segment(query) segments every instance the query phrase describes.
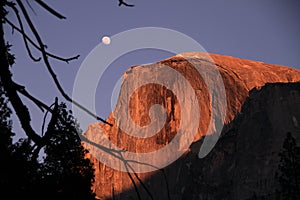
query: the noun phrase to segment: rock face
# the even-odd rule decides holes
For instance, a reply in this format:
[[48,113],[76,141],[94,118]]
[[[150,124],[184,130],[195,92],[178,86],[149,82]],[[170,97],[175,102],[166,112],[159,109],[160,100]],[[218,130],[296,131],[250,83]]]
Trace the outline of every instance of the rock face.
[[[282,147],[284,139],[288,131],[295,137],[299,145],[300,139],[300,128],[298,122],[300,118],[300,82],[296,83],[268,83],[260,89],[252,89],[244,104],[240,113],[228,124],[224,128],[220,139],[215,147],[208,156],[201,160],[197,159],[193,159],[193,152],[188,157],[191,161],[190,174],[181,179],[188,179],[188,185],[183,195],[184,199],[231,199],[235,200],[250,199],[255,196],[258,199],[276,199],[275,189],[278,188],[278,183],[275,179],[275,173],[278,168],[279,159],[278,154]],[[197,143],[194,143],[192,148],[197,149]]]
[[[195,112],[194,105],[186,104],[181,108],[179,97],[172,92],[172,85],[178,85],[180,94],[184,96],[183,102],[187,102],[194,94],[186,89],[186,83],[177,82],[180,74],[187,80],[194,90],[200,110],[200,119],[193,139],[193,143],[180,158],[164,169],[146,173],[130,174],[113,169],[99,162],[92,154],[91,159],[95,165],[95,179],[94,190],[100,199],[138,199],[138,194],[144,199],[246,199],[254,195],[266,195],[271,194],[275,187],[273,177],[278,160],[277,156],[285,134],[287,130],[300,136],[300,104],[299,83],[291,84],[300,81],[300,71],[286,67],[259,62],[212,54],[208,56],[202,53],[186,53],[184,57],[178,55],[154,64],[145,66],[134,66],[127,70],[124,75],[121,90],[127,92],[132,88],[136,88],[144,79],[164,79],[171,87],[167,88],[161,85],[152,83],[144,85],[135,90],[129,98],[129,102],[120,94],[115,110],[106,120],[114,125],[112,126],[96,123],[90,125],[84,135],[96,144],[103,136],[108,137],[110,141],[122,149],[137,153],[145,153],[157,150],[169,144],[175,137],[184,119],[191,123],[195,123],[193,116],[182,116],[185,108],[191,113]],[[220,139],[215,147],[205,158],[201,159],[197,156],[205,135],[209,135],[217,127],[209,126],[213,109],[225,111],[225,124]],[[150,124],[152,119],[163,119],[162,115],[151,114],[151,107],[155,103],[163,106],[165,110],[165,124],[154,127],[159,130],[156,134],[146,138],[139,138],[126,134],[136,130],[126,123],[131,119],[134,123],[142,127]],[[211,71],[211,67],[216,67],[224,84],[226,97],[226,104],[216,101],[213,95],[209,95],[209,84],[220,81]],[[165,64],[180,73],[177,77],[168,73],[161,73]],[[208,84],[195,70],[194,65],[201,66],[203,71],[202,75],[209,77]],[[114,114],[123,116],[120,121],[114,119]],[[185,131],[189,133],[193,130],[186,127]],[[131,177],[136,183],[136,189],[132,182]],[[126,127],[126,132],[120,126]],[[128,106],[128,111],[123,109]]]

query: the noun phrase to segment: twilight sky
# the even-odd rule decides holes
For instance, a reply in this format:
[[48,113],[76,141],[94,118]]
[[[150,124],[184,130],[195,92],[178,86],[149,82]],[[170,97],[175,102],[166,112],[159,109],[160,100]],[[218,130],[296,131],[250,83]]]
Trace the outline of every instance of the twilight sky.
[[[54,1],[44,1],[68,18],[64,20],[60,20],[49,14],[32,1],[31,6],[35,12],[32,12],[25,0],[24,2],[41,36],[47,46],[49,51],[61,56],[67,57],[79,54],[80,58],[68,64],[50,59],[54,69],[66,92],[71,96],[72,94],[74,78],[83,60],[95,46],[101,42],[101,38],[105,35],[111,36],[130,29],[142,27],[160,27],[172,29],[183,33],[191,37],[203,46],[207,52],[254,60],[262,61],[266,63],[283,65],[300,69],[300,22],[300,5],[299,0],[187,0],[147,0],[142,1],[134,0],[127,0],[128,3],[136,4],[134,8],[124,7],[119,7],[117,0],[84,0],[74,1],[68,0]],[[10,26],[5,26],[6,38],[13,46],[12,51],[16,56],[17,60],[13,69],[15,81],[25,86],[34,95],[50,105],[53,101],[55,96],[60,96],[43,64],[39,63],[33,63],[27,56],[21,37],[16,31],[12,35]],[[173,54],[159,50],[144,49],[132,52],[122,56],[111,64],[98,84],[96,102],[97,114],[106,119],[110,111],[110,104],[111,92],[116,82],[128,67],[145,63],[150,63],[158,61],[173,55]],[[43,114],[28,101],[24,99],[32,113],[33,126],[39,133]],[[19,136],[23,136],[14,116],[14,127]],[[14,15],[10,14],[9,18],[15,21]],[[34,55],[39,55],[34,50]]]

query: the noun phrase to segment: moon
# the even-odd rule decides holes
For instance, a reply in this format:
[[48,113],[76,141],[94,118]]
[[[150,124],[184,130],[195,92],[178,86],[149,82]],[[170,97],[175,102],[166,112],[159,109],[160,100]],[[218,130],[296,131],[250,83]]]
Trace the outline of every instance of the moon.
[[104,36],[103,38],[102,36],[102,41],[105,45],[109,45],[111,42],[111,41],[110,37],[106,36]]

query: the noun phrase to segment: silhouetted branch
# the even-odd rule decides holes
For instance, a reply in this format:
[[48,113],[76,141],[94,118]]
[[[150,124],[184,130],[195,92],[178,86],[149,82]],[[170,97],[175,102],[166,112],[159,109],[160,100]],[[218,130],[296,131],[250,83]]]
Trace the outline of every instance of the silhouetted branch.
[[64,19],[67,17],[65,17],[56,11],[45,3],[43,1],[39,0],[35,0],[36,2],[37,3],[42,7],[52,14],[53,15],[60,19]]
[[[129,162],[134,163],[141,164],[147,166],[149,166],[155,169],[160,171],[163,175],[166,185],[167,195],[169,200],[171,200],[169,189],[169,186],[166,174],[165,173],[164,169],[161,169],[153,165],[148,163],[144,163],[134,160],[126,160],[126,162],[131,163]],[[132,167],[131,169],[133,170]]]
[[[123,162],[126,169],[126,172],[132,183],[137,194],[139,200],[141,200],[142,199],[138,190],[138,188],[130,172],[129,173],[128,165],[128,161],[123,158],[122,152],[124,152],[124,150],[118,150],[112,149],[99,145],[99,144],[92,141],[91,141],[85,137],[84,136],[80,136],[80,137],[82,141],[90,144],[96,147],[113,156],[117,158]],[[132,167],[130,166],[132,170],[133,171]]]
[[[42,137],[43,141],[43,144],[47,144],[47,140],[50,138],[51,132],[53,132],[55,129],[55,124],[57,123],[58,119],[60,119],[58,112],[58,99],[57,97],[55,98],[54,107],[52,111],[52,115],[49,123],[48,124],[47,130],[43,138]],[[63,124],[64,122],[64,120],[60,120],[62,121]]]
[[34,14],[35,15],[37,15],[35,11],[31,5],[28,0],[26,0],[26,2],[27,4]]
[[13,85],[10,87],[14,87],[15,90],[21,93],[28,98],[43,112],[44,112],[44,108],[45,104],[42,104],[40,100],[39,102],[39,100],[35,98],[26,91],[24,86],[18,84],[14,82],[13,81]]
[[[129,177],[134,186],[134,188],[137,194],[139,200],[143,200],[142,199],[138,190],[138,188],[131,174],[127,171],[127,174]],[[127,166],[128,165],[125,165],[126,169],[128,169]]]
[[154,199],[151,193],[143,182],[138,176],[136,172],[134,170],[128,163],[126,160],[126,164],[131,168],[132,172],[135,176],[141,185],[152,200],[154,200]]
[[[16,8],[14,3],[10,2],[6,4],[14,11],[14,12],[17,18],[18,22],[20,26],[20,29],[23,33],[24,31],[24,29],[22,21],[18,11],[17,8]],[[41,60],[41,57],[37,58],[36,58],[32,55],[31,51],[27,42],[27,40],[24,34],[22,34],[22,36],[25,46],[26,49],[30,58],[35,62],[37,62]]]
[[129,177],[132,183],[137,194],[139,200],[143,200],[142,199],[139,192],[138,188],[130,172],[129,173],[128,165],[127,161],[123,158],[122,154],[119,155],[121,155],[121,159],[124,163],[126,170],[127,174]]
[[[55,106],[54,109],[52,109],[50,108],[56,105],[56,103],[54,103],[53,104],[49,106],[38,99],[34,97],[28,92],[26,91],[25,87],[18,84],[14,82],[12,84],[14,85],[14,89],[30,100],[40,108],[43,113],[45,109],[46,110],[45,117],[49,111],[52,114],[52,118],[54,114],[55,116],[56,111],[55,110]],[[45,118],[44,116],[44,120],[42,126],[42,136],[43,136],[44,128]],[[63,124],[64,122],[64,120],[59,117],[58,117]],[[40,147],[41,145],[41,147],[45,144],[39,144]],[[45,143],[46,143],[45,140],[44,138],[44,142]],[[56,100],[55,102],[57,101],[57,97]],[[43,138],[45,137],[41,137]]]
[[[41,49],[25,32],[25,31],[17,27],[16,25],[6,18],[4,18],[4,21],[8,23],[11,27],[19,32],[26,40],[28,42],[32,45],[38,50],[41,51]],[[59,56],[53,54],[46,51],[47,56],[51,57],[57,60],[58,60],[68,63],[73,60],[77,59],[81,56],[79,55],[78,55],[68,58],[63,58]]]
[[[134,170],[130,165],[129,163],[135,163],[144,165],[152,167],[155,169],[160,171],[163,175],[164,179],[166,183],[167,195],[169,200],[171,199],[170,195],[168,182],[167,177],[163,169],[161,169],[151,164],[145,163],[140,162],[135,160],[127,160],[123,158],[122,152],[124,152],[124,150],[118,150],[112,149],[102,146],[97,143],[91,141],[86,138],[87,137],[81,136],[81,140],[94,146],[113,156],[117,158],[123,162],[127,172],[127,174],[135,187],[136,184],[130,173],[133,173],[138,180],[141,185],[145,190],[151,199],[154,199],[151,193],[142,181]],[[138,195],[139,195],[138,189],[136,186],[135,189]],[[128,166],[131,170],[131,172],[129,172]]]
[[112,124],[99,117],[95,114],[68,96],[65,92],[57,78],[57,77],[51,66],[46,53],[45,47],[40,37],[31,20],[21,0],[17,0],[17,2],[20,8],[21,9],[26,21],[28,24],[30,28],[38,43],[41,50],[39,51],[41,51],[44,62],[57,88],[63,97],[68,101],[72,103],[84,111],[91,116],[100,121],[111,126],[112,126]]
[[127,7],[133,7],[136,5],[129,4],[125,2],[123,1],[125,0],[119,0],[119,6],[122,6],[123,5]]
[[0,61],[1,65],[0,70],[0,76],[3,86],[10,101],[14,109],[19,120],[20,120],[21,126],[29,138],[31,138],[36,144],[40,144],[41,142],[41,138],[33,129],[30,124],[31,120],[28,108],[24,105],[16,90],[12,85],[13,85],[12,76],[9,70],[9,63],[7,59],[5,42],[4,41],[4,37],[3,24],[1,24],[0,27]]
[[58,99],[56,96],[55,101],[52,105],[54,106],[53,110],[51,111],[52,115],[49,124],[48,122],[48,127],[46,132],[44,136],[42,138],[42,143],[40,145],[36,145],[36,148],[33,153],[33,158],[36,159],[37,159],[40,151],[47,143],[50,138],[51,133],[52,133],[55,128],[55,125],[59,117],[58,114]]
[[[48,110],[47,110],[44,115],[43,121],[41,129],[41,131],[42,137],[44,134],[44,129],[46,121],[46,118],[49,112]],[[50,110],[52,106],[53,107],[55,104],[54,102],[51,106],[50,104]]]
[[[55,109],[52,109],[50,108],[56,105],[54,102],[53,104],[49,106],[38,99],[34,97],[28,92],[26,91],[25,87],[18,84],[14,82],[11,84],[13,84],[15,89],[24,96],[26,97],[34,103],[44,112],[44,108],[46,111],[46,113],[45,114],[46,116],[49,111],[52,115],[56,113]],[[44,123],[43,121],[42,127],[42,135],[44,131],[44,124],[45,122]],[[58,118],[63,124],[64,122],[65,121],[58,116]],[[42,120],[45,121],[45,118],[44,116],[44,120]]]

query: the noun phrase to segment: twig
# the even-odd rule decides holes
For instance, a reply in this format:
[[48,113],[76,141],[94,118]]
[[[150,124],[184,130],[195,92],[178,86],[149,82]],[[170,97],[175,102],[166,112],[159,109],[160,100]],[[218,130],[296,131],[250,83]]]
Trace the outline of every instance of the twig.
[[133,7],[136,5],[129,4],[125,2],[123,1],[125,0],[119,0],[119,6],[122,6],[123,5],[127,7]]
[[54,105],[54,107],[52,111],[52,115],[49,123],[48,126],[47,130],[45,134],[42,138],[42,142],[39,146],[38,144],[35,150],[34,149],[33,155],[35,160],[37,159],[40,151],[42,147],[44,147],[47,143],[47,142],[50,137],[50,133],[53,132],[56,123],[59,117],[58,114],[58,99],[56,96],[55,101],[52,105]]
[[[43,121],[41,129],[41,133],[43,137],[44,134],[44,129],[47,115],[48,115],[49,112],[48,109],[44,115]],[[51,106],[52,108],[55,104],[54,102],[52,105],[51,104],[49,108],[51,109]]]
[[81,140],[90,144],[97,147],[98,148],[111,155],[115,157],[123,162],[126,169],[126,172],[132,183],[137,194],[139,200],[141,200],[141,197],[137,186],[130,172],[129,173],[128,165],[128,161],[124,159],[123,155],[122,154],[123,150],[118,150],[112,149],[102,146],[97,143],[91,141],[85,137],[83,136],[81,136]]
[[28,0],[26,0],[26,2],[27,4],[34,14],[35,15],[37,15],[35,11],[31,5]]
[[128,163],[128,162],[125,163],[131,168],[132,172],[135,176],[141,185],[152,200],[154,200],[154,199],[151,193],[143,182],[138,176],[136,172],[134,170]]
[[43,138],[42,137],[44,146],[47,142],[47,141],[50,137],[50,133],[54,131],[55,129],[55,125],[57,122],[59,118],[63,123],[64,121],[63,119],[62,121],[58,113],[58,99],[57,97],[55,98],[54,107],[52,111],[52,115],[49,124],[48,122],[47,132],[46,130],[45,134]]
[[53,15],[60,19],[64,19],[67,17],[65,17],[56,11],[45,3],[43,1],[39,0],[35,0],[36,2],[37,3],[42,7],[52,14]]
[[[164,169],[161,169],[151,164],[145,163],[140,162],[135,160],[126,160],[126,162],[130,163],[130,162],[144,165],[149,166],[155,169],[160,171],[163,175],[166,185],[168,199],[171,200],[169,186],[166,174],[165,173]],[[133,170],[132,167],[131,169]]]
[[[123,162],[127,172],[127,174],[129,177],[134,186],[136,185],[136,184],[130,173],[133,173],[140,183],[151,199],[154,199],[151,193],[142,181],[134,170],[129,163],[136,163],[152,167],[155,169],[159,170],[162,173],[166,183],[166,186],[168,198],[170,200],[170,195],[168,182],[164,170],[157,167],[151,164],[145,163],[140,162],[135,160],[125,160],[122,154],[123,150],[120,150],[110,149],[106,147],[100,145],[89,140],[85,137],[84,138],[82,135],[81,140],[90,144],[96,147],[113,156],[117,158]],[[138,189],[136,186],[135,188],[136,191],[138,195],[139,194]],[[130,172],[128,168],[128,166],[131,170]]]
[[130,172],[129,173],[128,164],[127,162],[123,157],[121,153],[122,162],[123,160],[126,170],[127,174],[129,177],[131,181],[134,186],[135,191],[136,191],[138,198],[140,200],[142,199],[139,192],[138,188]]

